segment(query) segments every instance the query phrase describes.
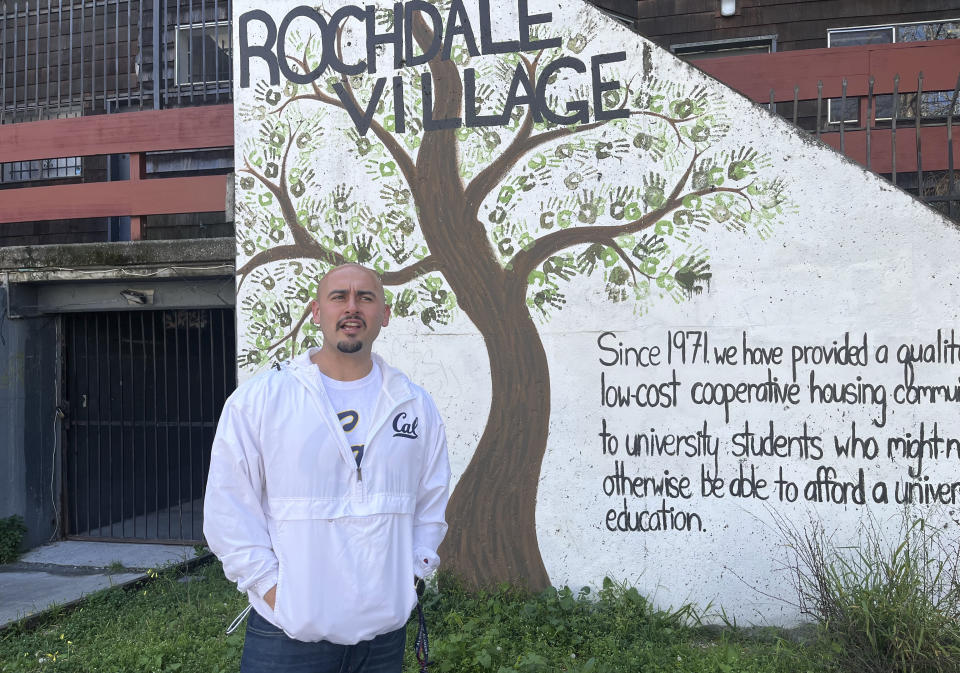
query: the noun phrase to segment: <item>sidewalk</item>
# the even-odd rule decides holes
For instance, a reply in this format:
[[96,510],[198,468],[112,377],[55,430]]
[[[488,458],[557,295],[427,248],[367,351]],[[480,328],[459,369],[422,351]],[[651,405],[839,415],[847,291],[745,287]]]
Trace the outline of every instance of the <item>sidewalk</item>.
[[145,577],[147,569],[184,562],[195,557],[195,549],[191,546],[148,544],[109,543],[74,541],[61,541],[34,549],[23,555],[17,563],[0,566],[0,629],[20,619],[31,616],[55,606],[62,606],[76,602],[86,595],[109,587],[127,584]]

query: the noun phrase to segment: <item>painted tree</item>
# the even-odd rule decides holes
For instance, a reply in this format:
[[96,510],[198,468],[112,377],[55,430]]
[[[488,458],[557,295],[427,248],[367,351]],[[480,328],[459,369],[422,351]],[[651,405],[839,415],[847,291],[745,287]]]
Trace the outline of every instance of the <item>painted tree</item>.
[[[421,72],[432,74],[433,119],[463,117],[464,67],[475,68],[477,105],[494,113],[504,109],[518,70],[534,86],[546,65],[561,56],[589,52],[604,19],[584,8],[585,14],[557,49],[476,58],[457,45],[449,57],[399,71],[405,82],[406,129],[396,133],[392,102],[382,96],[366,134],[357,132],[337,87],[361,112],[375,95],[375,76],[330,76],[307,85],[255,86],[254,102],[240,104],[240,120],[259,125],[259,135],[242,143],[238,201],[238,276],[240,309],[247,317],[239,355],[241,368],[255,369],[318,344],[319,335],[305,310],[324,268],[349,260],[367,264],[381,271],[395,318],[416,319],[431,330],[462,310],[485,338],[493,395],[487,424],[446,513],[452,526],[440,554],[471,583],[521,579],[534,589],[550,584],[535,537],[535,501],[550,416],[550,373],[537,325],[564,308],[564,286],[577,277],[598,277],[610,302],[632,302],[641,316],[654,301],[680,302],[702,291],[711,279],[709,255],[697,236],[712,227],[767,237],[785,208],[784,185],[761,175],[769,161],[755,149],[732,144],[721,100],[705,88],[655,78],[649,45],[611,76],[623,85],[603,94],[603,109],[629,110],[626,118],[564,126],[550,124],[525,106],[514,106],[506,126],[424,131],[416,116],[422,105]],[[550,74],[550,109],[562,112],[567,101],[592,99],[584,81]],[[318,58],[319,40],[305,32],[289,36],[286,52],[294,70],[306,73]],[[414,35],[422,50],[433,42],[431,27],[415,13]],[[340,28],[337,51],[348,62],[352,41]],[[324,176],[332,157],[337,157],[338,181],[332,185]],[[378,14],[384,27],[392,21],[391,10]]]

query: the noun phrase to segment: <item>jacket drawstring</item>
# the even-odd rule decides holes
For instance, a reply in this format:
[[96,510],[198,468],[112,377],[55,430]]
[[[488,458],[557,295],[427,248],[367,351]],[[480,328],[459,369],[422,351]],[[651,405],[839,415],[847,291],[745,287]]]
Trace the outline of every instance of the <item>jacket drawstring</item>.
[[234,620],[226,630],[226,634],[229,635],[233,633],[237,629],[253,607],[253,606],[249,604]]

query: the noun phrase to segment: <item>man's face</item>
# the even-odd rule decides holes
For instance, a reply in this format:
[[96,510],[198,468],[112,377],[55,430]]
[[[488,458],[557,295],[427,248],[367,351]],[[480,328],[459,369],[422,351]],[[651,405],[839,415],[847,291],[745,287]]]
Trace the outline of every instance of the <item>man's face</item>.
[[373,342],[379,334],[381,328],[387,326],[390,312],[389,307],[385,305],[382,287],[372,272],[359,266],[344,266],[332,270],[321,280],[317,297],[312,304],[313,322],[318,325],[323,335],[323,349],[335,349],[343,354],[369,353]]

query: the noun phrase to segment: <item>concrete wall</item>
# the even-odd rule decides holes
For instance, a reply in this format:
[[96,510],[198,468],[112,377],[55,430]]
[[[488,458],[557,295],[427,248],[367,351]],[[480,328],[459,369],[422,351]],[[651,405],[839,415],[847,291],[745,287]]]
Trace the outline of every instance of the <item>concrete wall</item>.
[[[941,216],[580,2],[531,2],[530,17],[519,17],[518,2],[494,2],[488,18],[473,6],[457,25],[471,24],[476,46],[462,30],[429,66],[395,63],[391,45],[380,50],[374,73],[335,78],[330,53],[316,89],[295,71],[272,82],[266,59],[235,53],[236,84],[238,327],[242,377],[318,342],[304,311],[329,260],[358,260],[382,271],[395,316],[377,346],[433,394],[445,417],[456,486],[448,510],[450,531],[440,556],[471,582],[519,580],[535,586],[597,584],[606,576],[630,582],[662,604],[712,603],[739,620],[786,624],[797,620],[776,521],[825,526],[840,544],[853,544],[871,520],[892,536],[902,511],[936,520],[955,541],[960,523],[960,420],[956,282],[950,261],[960,255],[960,232]],[[300,59],[299,73],[313,70],[321,60],[314,22],[301,16],[291,24],[285,52]],[[354,64],[368,57],[364,23],[350,18],[345,24],[343,63]],[[234,25],[254,45],[265,44],[268,22],[245,14],[258,4],[237,1]],[[296,3],[279,1],[268,10],[276,27]],[[523,51],[506,41],[558,40]],[[937,395],[936,401],[894,398],[897,393]],[[421,25],[413,31],[429,46],[431,36]],[[345,3],[326,2],[329,14]]]
[[58,423],[55,418],[55,395],[58,372],[58,348],[56,334],[56,317],[48,316],[24,320],[10,320],[7,309],[8,293],[5,287],[0,290],[0,477],[4,486],[0,490],[0,518],[16,514],[23,517],[27,526],[26,547],[35,546],[47,541],[54,532],[60,494],[58,481],[51,485],[51,478],[59,479],[60,451],[56,444]]
[[[61,313],[227,307],[234,305],[232,240],[206,239],[0,248],[0,518],[16,514],[23,516],[28,528],[26,546],[36,546],[49,540],[56,532],[62,493],[59,474],[62,464],[62,448],[58,443],[61,423],[56,416],[62,367],[58,328]],[[149,295],[149,304],[133,304],[122,293],[131,289]]]

